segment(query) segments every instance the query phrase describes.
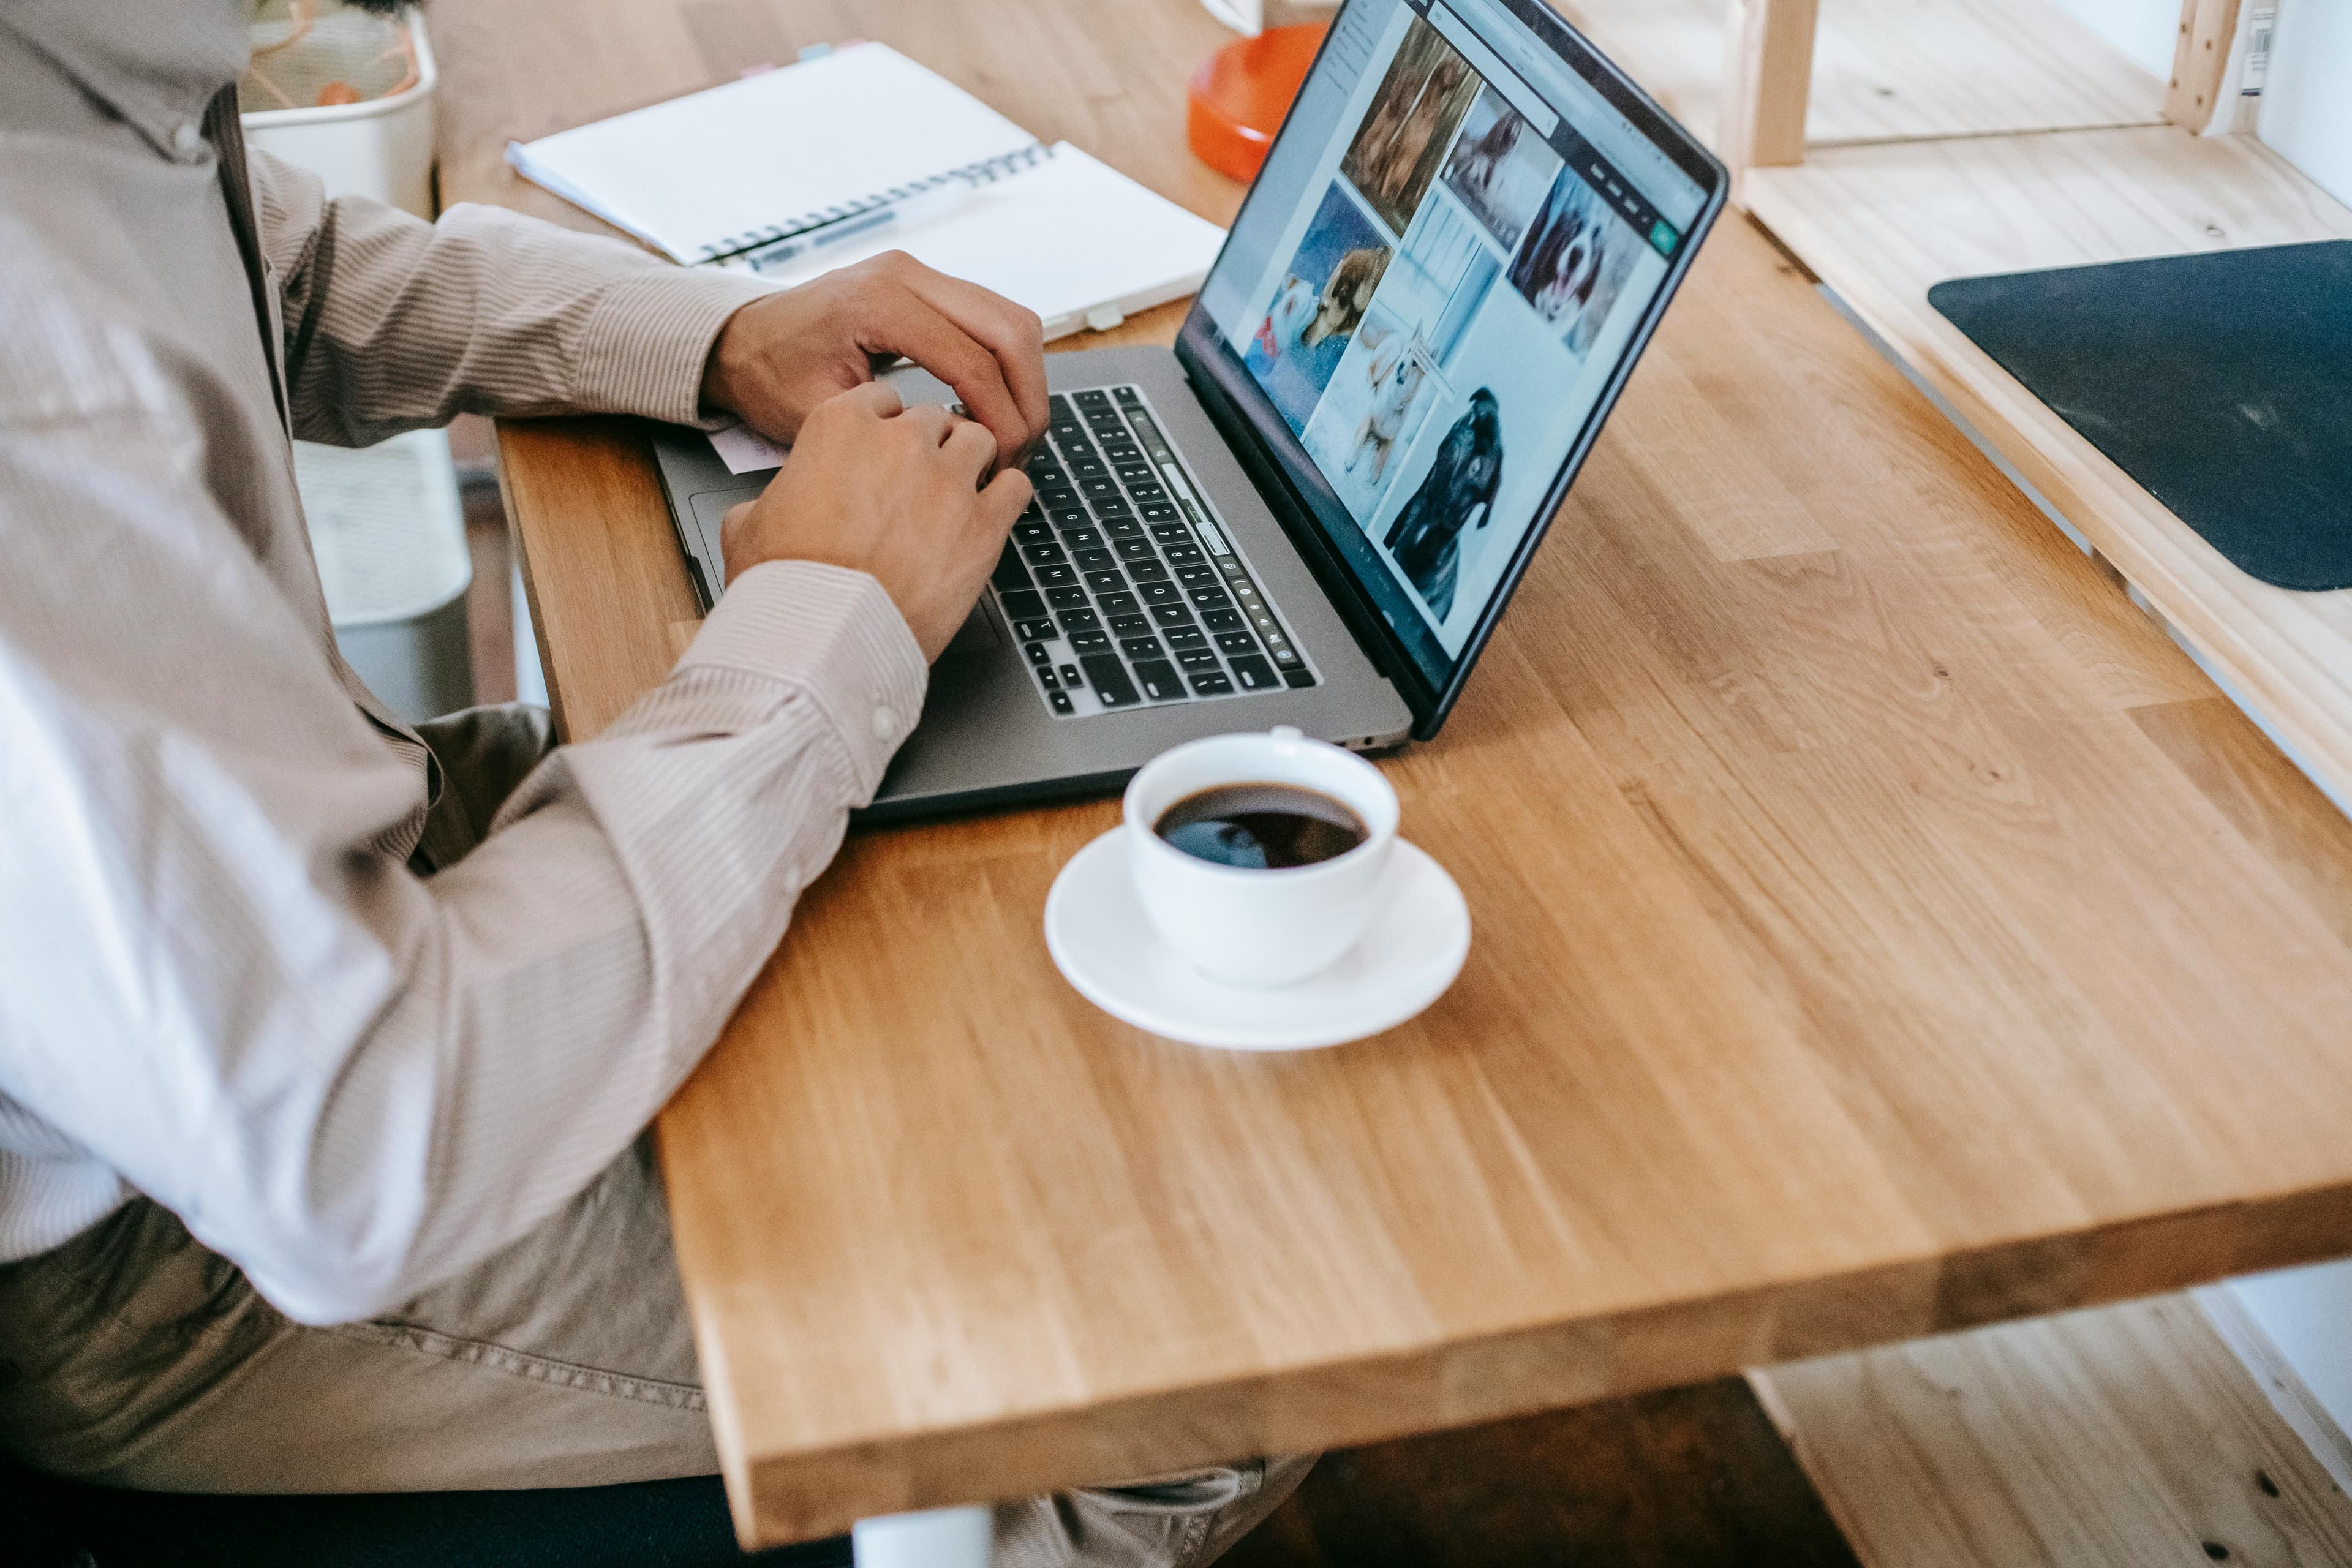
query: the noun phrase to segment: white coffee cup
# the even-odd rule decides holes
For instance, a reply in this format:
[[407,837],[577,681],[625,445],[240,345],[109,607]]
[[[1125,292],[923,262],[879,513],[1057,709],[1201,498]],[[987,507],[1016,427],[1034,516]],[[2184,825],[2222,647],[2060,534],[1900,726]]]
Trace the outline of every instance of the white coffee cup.
[[[1134,887],[1149,921],[1169,945],[1213,980],[1255,988],[1275,988],[1302,980],[1330,965],[1359,941],[1380,910],[1379,898],[1397,837],[1399,805],[1393,789],[1377,769],[1350,752],[1280,726],[1270,732],[1238,733],[1193,741],[1158,756],[1135,775],[1124,796],[1124,826]],[[1253,783],[1285,784],[1319,793],[1349,805],[1369,830],[1362,844],[1313,866],[1246,869],[1209,862],[1178,849],[1154,830],[1170,807],[1205,788]]]

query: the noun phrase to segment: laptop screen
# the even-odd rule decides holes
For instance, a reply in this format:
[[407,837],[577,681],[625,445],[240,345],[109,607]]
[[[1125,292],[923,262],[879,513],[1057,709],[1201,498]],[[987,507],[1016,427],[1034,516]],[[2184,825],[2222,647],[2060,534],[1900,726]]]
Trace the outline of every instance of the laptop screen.
[[1720,168],[1580,49],[1529,0],[1350,0],[1340,15],[1200,298],[1234,385],[1352,576],[1433,691],[1449,694],[1498,609],[1686,257],[1720,203]]

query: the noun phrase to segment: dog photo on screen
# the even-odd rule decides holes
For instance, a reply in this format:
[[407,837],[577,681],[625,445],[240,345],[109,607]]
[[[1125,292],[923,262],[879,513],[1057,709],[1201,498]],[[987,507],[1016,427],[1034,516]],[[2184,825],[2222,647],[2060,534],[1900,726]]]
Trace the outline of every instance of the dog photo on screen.
[[1454,600],[1465,530],[1484,530],[1492,520],[1493,507],[1502,483],[1504,455],[1498,402],[1491,389],[1480,387],[1442,439],[1434,461],[1409,501],[1398,514],[1383,542],[1402,573],[1441,626],[1450,616]]
[[1509,273],[1510,280],[1540,318],[1558,330],[1571,356],[1580,361],[1589,354],[1645,243],[1572,172],[1563,171],[1557,178]]
[[1561,158],[1502,96],[1490,88],[1474,103],[1446,163],[1443,177],[1446,187],[1484,225],[1507,254],[1516,247],[1562,163]]
[[1335,181],[1307,229],[1243,358],[1294,432],[1302,432],[1386,274],[1392,250],[1354,196]]
[[1341,164],[1341,174],[1359,190],[1392,235],[1402,235],[1433,180],[1444,150],[1481,87],[1480,78],[1430,24],[1415,18],[1400,47]]

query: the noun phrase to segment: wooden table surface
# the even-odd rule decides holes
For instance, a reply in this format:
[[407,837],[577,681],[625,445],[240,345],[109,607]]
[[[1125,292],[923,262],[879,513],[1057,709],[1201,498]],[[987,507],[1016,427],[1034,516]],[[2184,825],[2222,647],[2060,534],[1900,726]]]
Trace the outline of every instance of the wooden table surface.
[[[1710,239],[1443,736],[1388,761],[1408,832],[1461,880],[1476,931],[1460,983],[1421,1020],[1335,1053],[1251,1058],[1171,1045],[1111,1022],[1057,978],[1039,933],[1045,890],[1066,858],[1117,820],[1113,801],[856,834],[660,1131],[677,1239],[740,1527],[759,1542],[830,1532],[857,1517],[1458,1424],[2352,1250],[2352,830],[2179,652],[1844,323],[1754,228],[1733,217]],[[1043,136],[1067,136],[1211,217],[1229,218],[1239,192],[1181,152],[1181,78],[1221,37],[1192,1],[439,0],[445,198],[499,201],[587,225],[496,162],[501,144],[711,82],[823,38],[881,37],[961,82]],[[501,456],[551,682],[571,736],[590,735],[666,673],[695,612],[639,431],[623,420],[506,424]],[[1118,334],[1166,342],[1178,318],[1163,310]]]

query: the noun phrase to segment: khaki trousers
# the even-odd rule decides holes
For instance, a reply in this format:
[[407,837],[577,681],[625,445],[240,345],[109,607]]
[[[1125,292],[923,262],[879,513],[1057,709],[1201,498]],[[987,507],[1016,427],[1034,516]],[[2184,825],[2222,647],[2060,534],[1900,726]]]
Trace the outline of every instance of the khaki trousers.
[[[717,1461],[651,1143],[642,1140],[554,1217],[504,1251],[378,1320],[317,1329],[292,1322],[264,1301],[232,1264],[202,1247],[166,1209],[138,1199],[58,1250],[0,1268],[0,1443],[28,1467],[106,1485],[190,1492],[315,1493],[573,1487],[716,1473]],[[1289,1495],[1312,1459],[1254,1460],[1157,1481],[1060,1494],[997,1508],[996,1545],[1000,1568],[1189,1568],[1210,1562]],[[426,729],[445,781],[417,863],[425,871],[451,865],[478,840],[500,801],[551,743],[544,712],[520,708],[476,710]]]

